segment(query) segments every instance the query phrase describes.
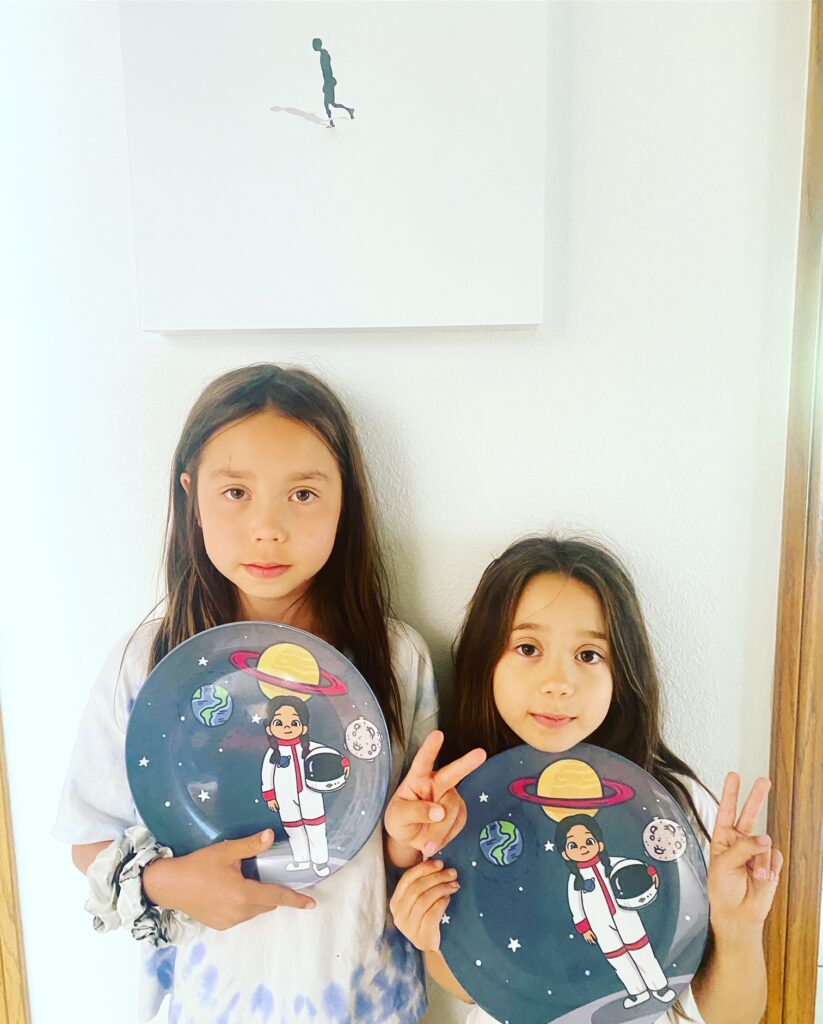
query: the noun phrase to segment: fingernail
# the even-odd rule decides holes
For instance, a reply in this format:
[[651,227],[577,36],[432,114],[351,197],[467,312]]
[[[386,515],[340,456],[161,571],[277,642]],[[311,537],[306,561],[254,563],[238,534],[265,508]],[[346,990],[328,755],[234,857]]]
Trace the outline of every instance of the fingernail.
[[269,830],[265,830],[261,836],[261,842],[266,845],[272,841],[272,832]]
[[757,837],[757,842],[761,845],[765,846],[771,844],[771,839],[769,835],[762,835]]
[[447,878],[451,879],[455,879],[457,877],[457,873],[456,869],[452,869],[454,868],[448,870],[447,874]]
[[429,819],[432,821],[441,821],[445,816],[445,812],[443,808],[438,806],[430,808],[429,815]]
[[437,850],[437,844],[433,843],[429,843],[425,845],[423,851],[424,857],[428,858],[432,856]]
[[769,879],[770,873],[762,869],[759,869],[754,872],[754,877],[758,880],[765,880]]
[[432,867],[433,865],[434,869],[439,870],[443,868],[443,862],[439,860],[437,860],[432,862]]
[[453,882],[449,885],[449,889],[452,891],[456,891],[460,888],[460,884],[457,882]]

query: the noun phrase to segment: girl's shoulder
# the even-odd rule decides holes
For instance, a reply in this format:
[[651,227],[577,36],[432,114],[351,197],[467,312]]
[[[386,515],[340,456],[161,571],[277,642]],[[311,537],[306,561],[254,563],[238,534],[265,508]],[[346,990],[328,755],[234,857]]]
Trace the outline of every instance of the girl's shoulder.
[[124,729],[131,707],[148,675],[151,651],[154,640],[161,623],[161,619],[152,619],[142,623],[136,628],[120,636],[110,649],[97,678],[94,689],[98,693],[102,693],[111,699],[118,725]]
[[404,679],[416,679],[422,674],[433,675],[430,653],[427,644],[420,634],[412,627],[400,620],[389,618],[387,622],[387,630],[391,652],[392,663],[398,683],[402,686]]

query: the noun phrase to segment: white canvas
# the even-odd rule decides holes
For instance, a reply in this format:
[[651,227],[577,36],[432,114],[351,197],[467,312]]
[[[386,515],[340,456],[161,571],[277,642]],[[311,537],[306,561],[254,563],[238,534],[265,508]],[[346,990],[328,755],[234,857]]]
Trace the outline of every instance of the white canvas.
[[[120,8],[141,327],[159,331],[293,328],[530,324],[542,320],[546,17],[545,4],[511,2],[126,2]],[[332,128],[325,115],[319,54],[311,46],[318,36],[331,57],[337,101],[354,108],[354,119],[336,109]]]

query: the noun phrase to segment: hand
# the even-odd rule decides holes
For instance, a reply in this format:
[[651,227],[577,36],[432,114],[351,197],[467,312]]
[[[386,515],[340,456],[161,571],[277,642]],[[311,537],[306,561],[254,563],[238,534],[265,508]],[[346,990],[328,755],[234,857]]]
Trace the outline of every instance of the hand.
[[267,805],[270,811],[275,812],[279,811],[279,805],[276,799],[274,799],[267,802]]
[[307,909],[313,909],[316,903],[312,898],[274,884],[262,883],[245,878],[241,872],[241,860],[263,853],[273,842],[273,831],[268,830],[242,839],[219,842],[182,857],[160,858],[150,863],[143,872],[144,890],[151,900],[162,907],[181,910],[195,920],[211,928],[223,930],[280,906]]
[[711,854],[708,872],[708,890],[712,927],[718,939],[739,939],[759,935],[772,903],[783,861],[782,853],[772,847],[769,835],[752,836],[753,831],[770,789],[770,781],[764,778],[757,779],[738,817],[737,810],[741,778],[732,772],[726,778],[711,843]]
[[406,871],[401,877],[390,901],[390,908],[397,928],[421,951],[438,951],[440,946],[440,923],[451,897],[460,887],[456,880],[457,872],[453,869],[444,869],[443,861],[435,860],[422,862]]
[[407,774],[390,801],[383,821],[388,835],[399,844],[422,852],[424,856],[430,856],[440,850],[461,831],[467,817],[465,803],[455,789],[458,783],[485,761],[486,755],[482,749],[477,748],[435,772],[434,764],[443,742],[444,734],[436,729],[425,740],[418,751]]
[[596,944],[597,940],[594,932],[590,929],[585,932],[583,936],[586,942],[592,944]]

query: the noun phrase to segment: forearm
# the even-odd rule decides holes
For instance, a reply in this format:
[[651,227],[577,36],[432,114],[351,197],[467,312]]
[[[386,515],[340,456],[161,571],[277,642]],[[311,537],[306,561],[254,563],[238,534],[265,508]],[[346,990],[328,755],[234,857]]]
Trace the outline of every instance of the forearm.
[[445,991],[466,1003],[473,1004],[474,1002],[457,981],[448,967],[444,958],[440,952],[428,951],[424,954],[427,972]]
[[716,937],[713,951],[692,982],[692,990],[699,1010],[705,1024],[758,1024],[766,1007],[766,973],[761,932],[751,937],[729,941]]

